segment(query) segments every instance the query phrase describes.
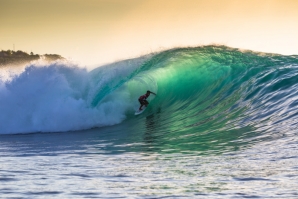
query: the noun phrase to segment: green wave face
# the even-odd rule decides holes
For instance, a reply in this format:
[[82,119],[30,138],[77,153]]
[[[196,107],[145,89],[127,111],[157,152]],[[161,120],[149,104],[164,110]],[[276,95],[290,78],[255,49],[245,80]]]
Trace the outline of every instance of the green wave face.
[[[295,102],[295,97],[290,95],[297,83],[298,61],[297,57],[255,53],[250,51],[243,52],[223,46],[209,46],[204,47],[181,49],[172,49],[155,55],[148,60],[118,88],[118,92],[129,92],[130,100],[135,101],[133,107],[138,107],[137,98],[147,90],[151,90],[157,93],[156,97],[149,97],[150,105],[142,115],[135,117],[132,111],[126,111],[128,119],[115,128],[127,133],[129,142],[143,143],[137,149],[170,152],[195,152],[203,153],[218,152],[222,153],[227,150],[236,150],[254,143],[278,137],[286,133],[292,134],[291,125],[295,120],[296,116],[290,111],[283,113],[285,109],[290,110]],[[288,117],[286,125],[281,126],[285,117]],[[288,100],[287,104],[278,104],[284,100]]]

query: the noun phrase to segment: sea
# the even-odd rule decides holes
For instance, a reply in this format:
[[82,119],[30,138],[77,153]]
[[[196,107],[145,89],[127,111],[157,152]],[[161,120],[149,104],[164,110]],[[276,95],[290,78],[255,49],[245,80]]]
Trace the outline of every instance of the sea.
[[[257,52],[215,45],[184,48],[175,48],[153,53],[136,58],[119,61],[89,70],[67,61],[59,61],[48,63],[41,62],[31,63],[22,67],[6,66],[0,67],[0,198],[247,198],[298,198],[298,55],[285,55]],[[148,89],[156,94],[147,98],[150,104],[142,114],[135,116],[135,112],[139,107],[138,96],[145,94]]]

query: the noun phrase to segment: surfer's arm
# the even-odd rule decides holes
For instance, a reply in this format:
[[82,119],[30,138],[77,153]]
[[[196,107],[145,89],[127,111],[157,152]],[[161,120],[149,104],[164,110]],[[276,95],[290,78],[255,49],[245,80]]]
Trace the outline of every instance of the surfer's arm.
[[155,93],[150,91],[150,93],[156,95]]

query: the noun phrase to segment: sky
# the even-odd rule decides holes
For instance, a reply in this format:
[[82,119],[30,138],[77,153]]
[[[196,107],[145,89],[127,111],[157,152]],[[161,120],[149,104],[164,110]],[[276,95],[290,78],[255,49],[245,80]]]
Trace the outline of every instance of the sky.
[[276,53],[287,55],[298,54],[298,0],[0,0],[0,50],[21,50],[38,54],[59,54],[68,59],[72,60],[82,66],[90,68],[104,64],[126,59],[134,58],[149,53],[177,47],[191,47],[204,45],[217,44],[263,52]]

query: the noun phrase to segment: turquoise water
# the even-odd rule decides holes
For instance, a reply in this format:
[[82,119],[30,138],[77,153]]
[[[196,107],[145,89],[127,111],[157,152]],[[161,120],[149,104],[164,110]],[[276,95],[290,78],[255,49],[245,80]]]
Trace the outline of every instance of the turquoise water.
[[[234,198],[258,197],[263,198],[298,198],[298,188],[297,111],[298,55],[287,56],[246,51],[220,46],[205,46],[205,47],[173,49],[99,67],[91,71],[76,67],[68,63],[34,64],[29,65],[18,73],[8,74],[3,70],[0,88],[1,97],[0,102],[0,157],[0,192],[3,197],[38,198],[117,198],[160,198],[164,197],[177,198],[191,197]],[[138,116],[133,115],[139,106],[137,98],[149,89],[158,95],[149,97],[150,104],[144,113]]]

